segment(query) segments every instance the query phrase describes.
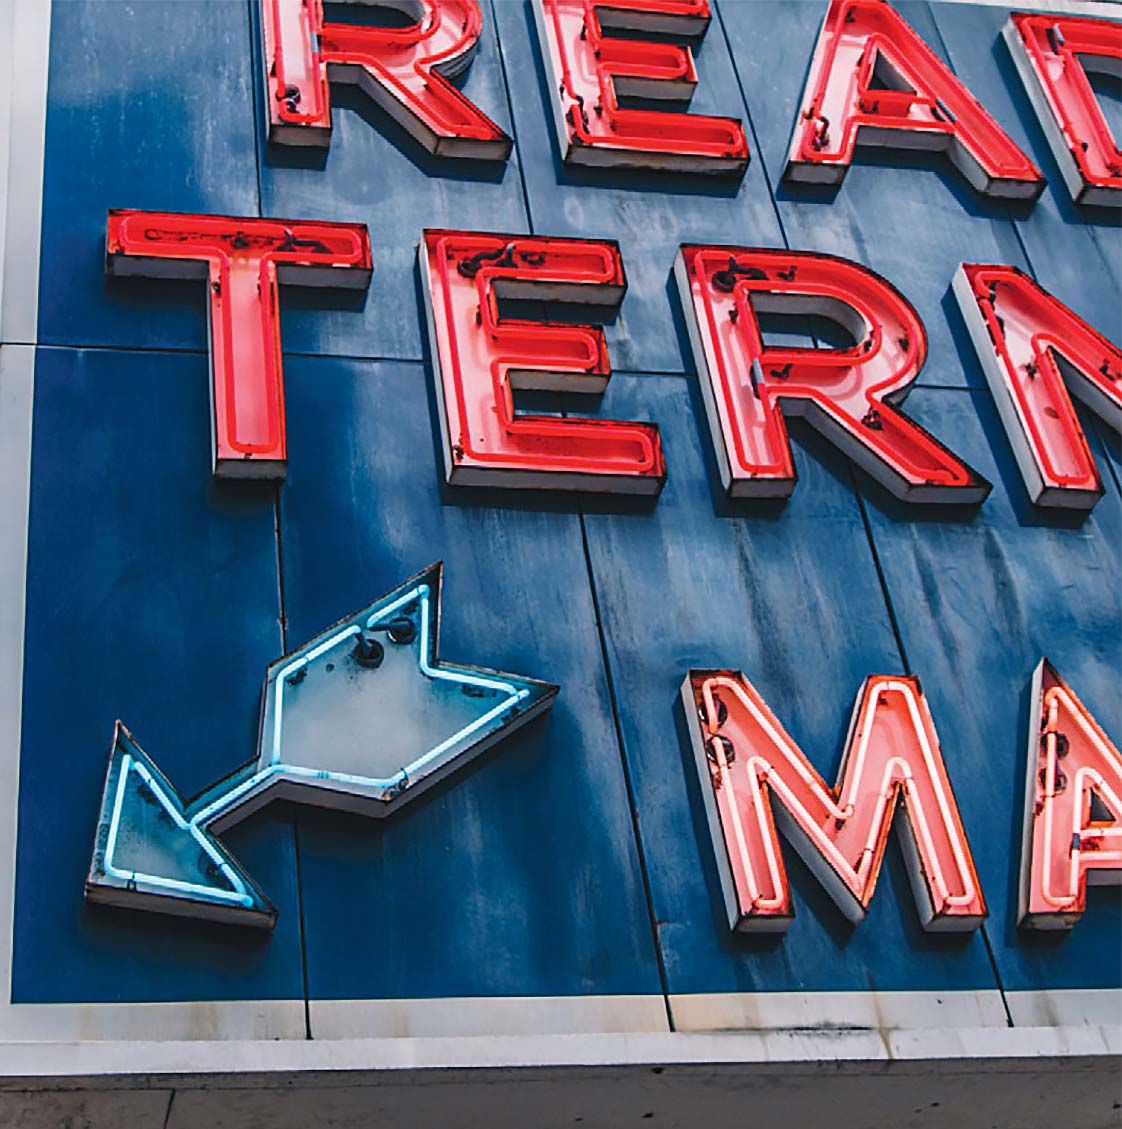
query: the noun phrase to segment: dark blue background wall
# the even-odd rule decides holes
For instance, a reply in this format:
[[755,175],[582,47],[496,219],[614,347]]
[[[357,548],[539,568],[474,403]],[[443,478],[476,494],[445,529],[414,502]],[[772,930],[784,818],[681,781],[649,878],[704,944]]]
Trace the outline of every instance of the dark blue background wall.
[[[1121,732],[1119,441],[1088,418],[1107,493],[1085,522],[1050,517],[1029,504],[948,286],[960,259],[1017,263],[1116,342],[1122,335],[1118,226],[1074,211],[998,35],[1005,11],[931,2],[898,6],[1044,170],[1052,185],[1027,215],[979,199],[939,160],[862,159],[836,194],[776,186],[824,3],[723,2],[700,49],[696,110],[744,118],[753,160],[740,186],[563,168],[555,151],[533,18],[523,0],[484,0],[484,39],[464,89],[518,141],[504,170],[434,161],[360,96],[334,91],[336,131],[327,157],[267,151],[259,122],[257,12],[242,0],[115,5],[76,0],[53,6],[33,456],[14,982],[17,1001],[311,998],[1119,986],[1120,914],[1116,891],[1093,891],[1085,921],[1068,937],[1018,937],[1014,924],[1028,677],[1046,652],[1116,738]],[[281,912],[271,937],[84,905],[82,894],[113,720],[121,716],[185,795],[253,754],[259,687],[266,663],[439,557],[447,561],[444,654],[562,683],[557,707],[456,780],[384,824],[273,805],[227,837]],[[852,930],[792,853],[787,857],[799,915],[782,941],[729,936],[675,695],[688,666],[741,666],[826,776],[833,778],[853,697],[868,672],[915,672],[930,698],[992,914],[974,937],[930,937],[919,929],[896,841],[868,921]],[[800,485],[785,508],[731,507],[722,502],[670,268],[679,242],[708,240],[831,251],[868,264],[898,284],[926,320],[931,354],[907,410],[995,483],[980,512],[932,516],[897,505],[808,430],[792,426]],[[641,508],[449,490],[442,483],[414,253],[426,225],[618,238],[631,288],[607,335],[615,373],[600,411],[661,424],[671,477],[657,506]],[[291,472],[283,488],[210,482],[207,444],[208,376],[202,288],[104,277],[105,211],[117,207],[365,221],[371,230],[376,275],[365,302],[331,303],[290,290],[281,295]]]

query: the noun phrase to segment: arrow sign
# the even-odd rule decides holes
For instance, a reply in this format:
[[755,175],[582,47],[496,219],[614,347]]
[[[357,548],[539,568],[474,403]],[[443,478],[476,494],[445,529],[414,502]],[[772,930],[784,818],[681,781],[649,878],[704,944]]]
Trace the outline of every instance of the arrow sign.
[[442,566],[439,562],[268,667],[264,686],[257,757],[186,803],[119,721],[115,731],[86,891],[88,900],[199,918],[240,921],[270,929],[277,912],[216,836],[270,801],[281,798],[373,816],[387,815],[553,704],[558,686],[495,671],[443,662],[438,656]]

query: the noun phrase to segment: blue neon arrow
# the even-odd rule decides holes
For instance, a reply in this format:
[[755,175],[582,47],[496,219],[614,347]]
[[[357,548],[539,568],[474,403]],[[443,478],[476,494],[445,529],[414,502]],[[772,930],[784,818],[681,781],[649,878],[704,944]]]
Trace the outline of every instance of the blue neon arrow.
[[182,914],[238,919],[270,927],[276,912],[214,836],[278,796],[379,817],[391,812],[551,705],[559,688],[539,681],[439,660],[438,649],[442,566],[438,563],[271,665],[265,679],[257,757],[186,805],[122,725],[115,735],[86,895],[92,900]]

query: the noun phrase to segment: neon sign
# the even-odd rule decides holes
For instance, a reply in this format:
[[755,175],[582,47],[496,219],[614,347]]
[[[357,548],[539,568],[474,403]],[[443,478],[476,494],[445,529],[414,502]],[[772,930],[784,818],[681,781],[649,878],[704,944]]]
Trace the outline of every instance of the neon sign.
[[1009,16],[1003,34],[1069,192],[1075,202],[1101,206],[1122,205],[1122,150],[1114,138],[1087,75],[1087,71],[1122,78],[1122,26],[1113,21],[1080,17],[1015,13]]
[[903,18],[884,0],[832,0],[816,47],[787,158],[785,176],[788,180],[839,185],[845,176],[858,144],[943,151],[976,191],[991,196],[1036,199],[1046,183],[1041,173]]
[[731,928],[739,931],[783,932],[795,913],[776,833],[776,821],[846,916],[855,923],[863,919],[874,892],[895,810],[902,803],[901,838],[921,920],[926,930],[972,931],[987,917],[986,906],[928,707],[917,679],[904,676],[872,676],[867,678],[854,710],[837,788],[829,788],[742,673],[731,671],[690,671],[682,685],[682,696]]
[[1036,505],[1084,509],[1093,507],[1104,490],[1071,398],[1073,394],[1116,430],[1122,429],[1122,352],[1020,270],[1008,266],[961,264],[952,285],[1029,493]]
[[688,114],[677,110],[653,110],[625,105],[627,98],[655,99],[669,106],[688,106],[697,85],[697,73],[690,47],[603,34],[606,28],[619,32],[688,36],[703,33],[711,17],[707,0],[532,0],[549,81],[554,122],[563,159],[569,164],[742,175],[750,159],[743,125],[735,119]]
[[262,0],[266,102],[271,143],[328,146],[331,132],[330,82],[355,83],[433,155],[505,161],[511,152],[512,139],[448,81],[466,71],[476,51],[483,21],[477,0],[375,0],[375,6],[408,13],[416,22],[397,28],[324,22],[322,0]]
[[[718,462],[726,491],[734,497],[787,497],[794,489],[796,476],[783,414],[805,415],[815,427],[898,496],[909,501],[981,503],[991,490],[988,482],[897,409],[917,377],[926,357],[926,333],[918,314],[902,295],[867,267],[829,255],[752,248],[684,245],[677,259],[676,274]],[[764,347],[758,317],[763,312],[819,314],[850,328],[855,345],[843,349]]]
[[547,390],[602,394],[611,374],[601,327],[528,321],[501,315],[499,299],[528,297],[546,301],[618,305],[627,287],[618,246],[615,242],[433,230],[425,232],[419,251],[447,480],[452,485],[486,485],[657,494],[666,476],[658,427],[651,424],[516,413],[515,390]]
[[[859,263],[819,253],[760,248],[682,245],[674,268],[725,492],[734,497],[788,497],[797,480],[783,415],[802,415],[897,497],[910,502],[980,504],[991,490],[987,481],[899,409],[926,360],[926,329],[912,305],[888,282]],[[509,299],[619,307],[627,287],[619,246],[614,241],[435,230],[425,232],[419,250],[446,477],[448,483],[656,495],[666,480],[666,467],[657,423],[522,413],[515,408],[516,392],[536,390],[602,394],[612,372],[602,327],[516,317],[502,307]],[[223,477],[284,478],[286,451],[277,284],[368,286],[372,255],[363,225],[111,211],[108,224],[107,269],[114,275],[208,278],[214,474]],[[1122,424],[1122,352],[1016,268],[963,264],[953,286],[1034,502],[1089,509],[1101,492],[1098,475],[1064,384],[1117,430]],[[758,318],[769,313],[818,315],[849,330],[852,347],[765,346]]]
[[278,283],[298,283],[305,286],[367,289],[373,269],[366,225],[120,210],[109,211],[107,234],[107,271],[114,276],[197,279],[207,281],[211,371],[212,465],[214,476],[240,478],[284,478],[287,458],[279,316]]
[[1122,885],[1122,755],[1046,658],[1034,672],[1028,743],[1019,921],[1022,926],[1034,929],[1070,929],[1085,912],[1087,883]]
[[274,799],[281,798],[377,817],[388,815],[551,706],[559,688],[534,680],[439,659],[441,565],[436,564],[269,666],[264,686],[257,757],[186,803],[120,722],[115,730],[86,895],[93,902],[272,927],[276,911],[215,836]]
[[[186,801],[122,724],[115,731],[86,893],[91,901],[270,927],[276,910],[220,840],[226,829],[277,797],[383,817],[552,704],[556,686],[438,659],[440,571],[436,565],[267,668],[257,757]],[[788,497],[797,483],[785,417],[800,414],[901,500],[981,504],[991,484],[900,410],[927,359],[927,332],[913,305],[887,281],[859,263],[809,251],[686,244],[674,268],[724,490],[732,497]],[[927,701],[915,677],[871,675],[857,698],[838,785],[829,787],[741,672],[692,670],[681,688],[731,928],[782,932],[795,914],[776,828],[785,831],[847,917],[859,922],[871,904],[896,810],[924,929],[973,931],[987,909]],[[614,240],[426,229],[418,249],[445,475],[451,485],[659,494],[668,474],[657,423],[516,411],[519,391],[603,393],[612,374],[603,327],[516,312],[517,301],[619,308],[628,287],[620,248]],[[107,222],[108,273],[205,280],[211,340],[214,475],[282,479],[287,460],[278,284],[368,287],[373,259],[364,225],[113,210]],[[742,175],[749,153],[739,121],[684,113],[699,80],[690,48],[668,41],[703,34],[711,17],[706,0],[534,0],[563,160],[576,164]],[[891,7],[880,0],[830,0],[788,155],[788,180],[839,184],[861,143],[944,151],[979,193],[1034,200],[1045,184],[1038,169]],[[448,82],[470,64],[483,26],[476,0],[409,0],[407,29],[325,23],[320,0],[265,0],[262,14],[271,141],[326,146],[331,126],[330,83],[353,81],[435,155],[505,160],[512,140]],[[1117,430],[1122,424],[1122,351],[1014,266],[961,264],[953,287],[1034,504],[1090,509],[1104,490],[1070,397],[1074,394]],[[1070,928],[1084,910],[1088,882],[1122,882],[1122,764],[1116,747],[1046,662],[1034,681],[1020,919],[1027,928]],[[1115,73],[1122,60],[1117,23],[1014,15],[1005,33],[1074,197],[1084,203],[1118,202],[1122,179],[1119,154],[1085,76],[1088,66]],[[850,332],[853,345],[830,349],[767,345],[761,319],[769,314],[825,316]],[[654,98],[680,109],[655,111],[633,104]]]

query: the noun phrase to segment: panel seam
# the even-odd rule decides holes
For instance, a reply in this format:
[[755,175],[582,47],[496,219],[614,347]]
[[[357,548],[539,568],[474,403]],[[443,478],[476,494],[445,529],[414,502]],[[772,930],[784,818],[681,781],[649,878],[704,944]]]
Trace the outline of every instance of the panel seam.
[[490,0],[491,17],[494,29],[496,47],[507,106],[514,152],[517,156],[517,166],[523,201],[527,228],[531,233],[534,231],[531,208],[518,138],[517,128],[502,42],[500,29],[494,0]]
[[[630,772],[606,640],[603,628],[582,502],[577,509],[585,565],[597,635],[627,800],[640,877],[668,1027],[671,1031],[675,1030],[665,965],[658,930],[633,785]],[[495,2],[491,0],[491,10],[502,77],[506,93],[513,140],[518,157],[518,169],[522,190],[527,225],[530,233],[536,233],[517,135],[517,130]],[[613,370],[612,375],[620,375],[622,370]],[[675,373],[667,375],[686,375]]]
[[[261,39],[256,25],[254,0],[246,0],[246,29],[250,40],[248,55],[251,69],[255,175],[258,218],[263,215],[262,151],[269,139],[261,134],[265,116],[261,76],[264,69]],[[293,805],[289,812],[294,855],[300,954],[300,969],[304,1010],[304,1033],[306,1041],[312,1039],[307,943],[298,809]],[[288,653],[288,623],[285,584],[282,507],[283,480],[274,486],[274,535],[277,578],[278,626],[281,638],[281,654]],[[284,353],[282,348],[282,386]]]
[[[848,475],[851,491],[855,498],[897,650],[906,672],[911,673],[899,625],[880,558],[853,462],[847,458]],[[752,118],[750,107],[737,62],[719,4],[715,6],[734,71],[765,181],[786,249],[791,250],[790,242],[784,226],[778,203]],[[812,331],[809,335],[817,348],[819,341]],[[917,382],[912,388],[921,387]]]
[[866,501],[860,489],[856,470],[851,463],[849,467],[850,481],[858,502],[858,507],[871,554],[872,560],[889,618],[891,629],[899,656],[906,674],[911,675],[912,671],[896,613],[867,510]]
[[720,5],[713,0],[713,9],[716,13],[722,36],[733,71],[756,155],[776,220],[786,249],[791,250],[790,241],[786,232],[775,191],[767,166],[754,122],[744,83],[742,79],[738,62],[727,31]]
[[606,681],[613,724],[617,742],[640,874],[669,1030],[676,1031],[665,963],[659,932],[659,926],[645,853],[636,796],[626,750],[626,743],[619,711],[607,641],[603,624],[583,507],[577,513],[597,635]]
[[[1008,1028],[1015,1026],[1007,995],[993,945],[990,938],[986,923],[984,920],[978,929],[988,958],[1005,1014]],[[948,69],[958,78],[952,55],[940,29],[931,0],[925,0],[924,6]],[[1005,219],[1009,224],[1030,272],[1035,277],[1030,258],[1013,214],[1011,205],[1007,205],[1005,211]]]
[[[848,460],[850,484],[855,497],[895,643],[906,672],[910,674],[911,670],[899,623],[867,511],[866,502],[852,462]],[[786,248],[790,251],[790,243],[782,219],[779,206],[753,121],[748,98],[719,4],[714,0],[714,5],[732,64],[763,175]],[[984,922],[979,929],[1006,1017],[1007,1025],[1013,1026],[1010,1009],[991,943]],[[953,70],[953,64],[928,0],[925,6],[949,67]],[[1010,213],[1009,218],[1023,251],[1025,247]],[[962,391],[957,388],[946,386],[950,391]]]

